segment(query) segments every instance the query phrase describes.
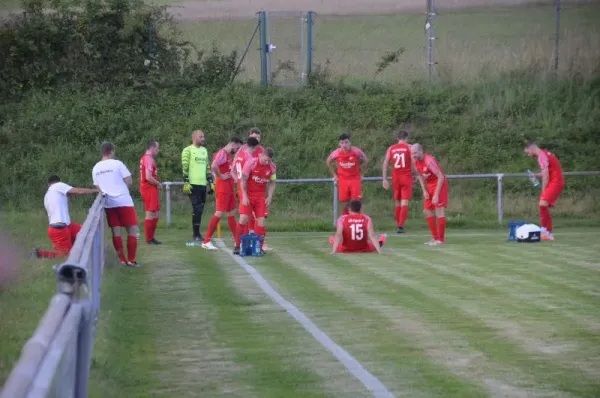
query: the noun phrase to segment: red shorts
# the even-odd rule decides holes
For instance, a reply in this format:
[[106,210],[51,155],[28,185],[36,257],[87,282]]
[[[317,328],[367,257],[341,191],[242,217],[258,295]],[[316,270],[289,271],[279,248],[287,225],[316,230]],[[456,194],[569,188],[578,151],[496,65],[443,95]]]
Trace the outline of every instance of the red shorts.
[[446,208],[448,205],[448,184],[445,180],[439,194],[438,203],[434,205],[432,202],[433,197],[436,189],[436,185],[432,185],[428,186],[428,190],[429,198],[424,201],[424,210],[433,210],[437,208]]
[[555,183],[549,182],[545,189],[541,194],[540,199],[549,203],[549,207],[554,207],[564,187],[564,183]]
[[413,190],[413,180],[412,176],[408,176],[392,180],[392,187],[394,200],[398,201],[402,200],[406,200],[408,201],[412,200]]
[[150,212],[155,212],[160,211],[160,200],[159,189],[156,187],[148,187],[140,189],[140,191],[144,206],[145,211]]
[[129,207],[124,207],[106,208],[105,210],[108,226],[112,228],[123,227],[130,227],[137,226],[138,224],[137,214],[135,208],[127,206]]
[[240,215],[246,215],[251,217],[254,212],[255,218],[262,218],[266,216],[267,212],[266,200],[263,195],[262,197],[249,197],[249,206],[245,206],[240,202],[239,211]]
[[236,206],[236,196],[233,190],[229,192],[216,192],[216,202],[215,207],[216,211],[223,212],[230,212],[235,210]]
[[339,179],[338,182],[338,200],[341,202],[347,202],[353,199],[362,199],[361,180],[359,179]]
[[62,255],[67,255],[71,250],[76,239],[77,235],[81,229],[82,225],[75,223],[71,223],[71,224],[63,228],[48,227],[48,236],[50,239],[56,252]]

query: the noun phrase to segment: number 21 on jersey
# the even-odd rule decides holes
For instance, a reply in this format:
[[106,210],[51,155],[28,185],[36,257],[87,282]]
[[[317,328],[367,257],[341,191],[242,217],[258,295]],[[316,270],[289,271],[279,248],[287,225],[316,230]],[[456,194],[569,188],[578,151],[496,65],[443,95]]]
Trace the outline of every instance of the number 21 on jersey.
[[242,178],[242,167],[240,162],[236,162],[235,165],[236,173],[239,180],[243,179]]
[[393,154],[394,162],[394,167],[395,169],[404,168],[406,167],[405,160],[405,153],[395,153]]
[[352,224],[350,225],[351,233],[351,239],[355,241],[359,241],[363,240],[364,237],[364,233],[363,224]]

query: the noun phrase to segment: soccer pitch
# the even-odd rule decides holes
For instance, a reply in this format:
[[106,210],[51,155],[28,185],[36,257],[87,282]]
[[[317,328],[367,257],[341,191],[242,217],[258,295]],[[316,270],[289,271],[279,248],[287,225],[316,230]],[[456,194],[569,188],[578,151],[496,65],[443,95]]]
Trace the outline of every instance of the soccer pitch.
[[[159,247],[141,246],[139,257],[145,266],[139,269],[108,267],[103,287],[103,300],[92,371],[92,396],[136,396],[183,397],[187,396],[292,397],[357,397],[374,395],[370,388],[396,396],[424,397],[539,396],[599,396],[600,388],[600,229],[560,229],[554,242],[523,244],[506,242],[506,233],[450,230],[444,247],[428,247],[422,244],[429,238],[424,231],[389,236],[383,254],[328,255],[327,233],[275,233],[268,236],[267,243],[275,249],[261,258],[242,258],[246,263],[234,260],[229,251],[206,251],[199,247],[185,247],[189,231],[161,229],[157,236],[165,243]],[[247,267],[251,266],[294,309],[292,315],[266,293]],[[307,318],[317,329],[317,339],[304,328]],[[232,248],[227,229],[223,228],[224,244]],[[334,344],[349,355],[332,354]]]

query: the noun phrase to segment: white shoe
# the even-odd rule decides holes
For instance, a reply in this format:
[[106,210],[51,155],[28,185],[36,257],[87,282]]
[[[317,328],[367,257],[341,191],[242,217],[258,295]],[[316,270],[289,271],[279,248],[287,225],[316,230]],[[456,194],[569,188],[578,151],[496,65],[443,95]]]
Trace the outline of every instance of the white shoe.
[[262,250],[266,252],[266,251],[270,251],[274,250],[265,244],[263,244],[262,249]]
[[211,243],[213,242],[210,242],[206,243],[202,243],[201,247],[208,250],[218,250],[218,248]]
[[443,244],[444,243],[438,240],[432,240],[430,241],[425,243],[425,245],[431,246],[435,246]]

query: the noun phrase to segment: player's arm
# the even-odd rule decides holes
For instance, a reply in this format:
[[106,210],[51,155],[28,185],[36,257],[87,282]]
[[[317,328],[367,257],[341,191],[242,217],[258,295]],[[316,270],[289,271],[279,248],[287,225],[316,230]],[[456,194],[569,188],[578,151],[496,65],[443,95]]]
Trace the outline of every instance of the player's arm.
[[253,168],[256,163],[256,159],[252,159],[247,161],[243,168],[241,181],[242,193],[243,197],[242,198],[242,204],[247,205],[248,201],[248,193],[247,188],[248,184],[248,180],[250,176],[251,172]]
[[70,195],[86,195],[99,193],[100,191],[98,187],[94,189],[84,188],[80,188],[72,187],[72,188],[68,190],[67,194]]
[[181,155],[182,169],[182,171],[184,182],[188,182],[189,180],[189,172],[191,153],[189,145],[188,147],[184,148]]
[[389,165],[389,163],[390,153],[389,148],[385,155],[382,166],[382,176],[383,180],[387,180],[387,176]]
[[337,158],[337,154],[338,150],[336,150],[331,153],[327,159],[326,163],[329,170],[331,174],[334,179],[337,179],[337,174],[335,169],[333,163]]
[[131,173],[127,168],[122,162],[119,162],[119,172],[123,180],[128,187],[132,185],[132,177]]
[[216,155],[210,166],[210,169],[215,176],[221,179],[227,179],[231,177],[231,173],[221,173],[220,171],[220,167],[226,160],[221,152]]
[[378,253],[381,253],[381,248],[378,239],[374,230],[373,224],[371,220],[369,220],[368,225],[367,227],[369,240],[371,243],[376,249]]
[[428,193],[425,183],[425,180],[423,176],[419,173],[417,173],[417,177],[419,181],[422,191],[424,195],[427,195]]
[[445,177],[441,171],[442,170],[437,170],[435,174],[437,178],[437,183],[435,191],[434,196],[439,197],[439,195],[440,193],[445,180]]
[[331,254],[335,254],[337,249],[340,245],[342,243],[343,237],[343,223],[338,221],[336,231],[334,236],[334,240],[332,248]]
[[272,174],[270,178],[270,180],[268,184],[268,189],[266,201],[266,206],[268,207],[271,205],[273,198],[276,186],[276,174]]
[[542,191],[547,187],[549,180],[549,171],[548,167],[544,167],[546,168],[542,169],[540,174],[542,179]]
[[365,177],[363,176],[365,175],[367,170],[368,160],[364,152],[360,149],[356,148],[356,151],[358,156],[361,163],[360,169],[361,177]]

